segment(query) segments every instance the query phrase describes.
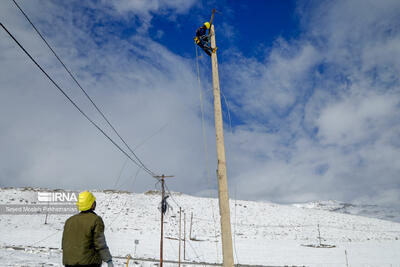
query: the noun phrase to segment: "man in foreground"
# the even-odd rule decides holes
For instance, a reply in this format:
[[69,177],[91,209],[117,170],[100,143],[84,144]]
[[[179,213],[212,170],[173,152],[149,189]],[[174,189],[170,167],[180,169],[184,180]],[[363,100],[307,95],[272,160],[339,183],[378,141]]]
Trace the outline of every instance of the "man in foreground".
[[102,261],[107,262],[108,267],[114,267],[111,255],[104,236],[104,224],[102,218],[95,213],[96,204],[94,195],[91,192],[85,191],[79,194],[77,205],[80,212],[77,214],[69,218],[65,223],[62,240],[63,260],[63,264],[67,267],[101,267]]

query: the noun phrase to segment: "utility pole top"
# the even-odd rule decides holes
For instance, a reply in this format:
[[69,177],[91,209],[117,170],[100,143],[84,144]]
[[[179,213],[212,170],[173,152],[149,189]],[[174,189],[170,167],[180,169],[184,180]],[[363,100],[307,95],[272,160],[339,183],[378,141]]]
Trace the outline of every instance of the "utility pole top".
[[159,175],[157,176],[153,176],[154,178],[161,179],[174,177],[176,176],[169,175],[171,176],[163,175]]

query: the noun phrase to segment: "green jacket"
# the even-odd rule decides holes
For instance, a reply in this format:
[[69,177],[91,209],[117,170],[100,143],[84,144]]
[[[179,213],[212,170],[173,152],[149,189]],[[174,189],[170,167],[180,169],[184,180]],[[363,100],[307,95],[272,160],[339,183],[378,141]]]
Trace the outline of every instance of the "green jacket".
[[106,243],[104,232],[104,223],[100,216],[92,211],[85,212],[82,212],[71,217],[65,222],[62,240],[63,260],[63,265],[81,265],[100,264],[104,261],[107,262],[113,259],[112,257]]

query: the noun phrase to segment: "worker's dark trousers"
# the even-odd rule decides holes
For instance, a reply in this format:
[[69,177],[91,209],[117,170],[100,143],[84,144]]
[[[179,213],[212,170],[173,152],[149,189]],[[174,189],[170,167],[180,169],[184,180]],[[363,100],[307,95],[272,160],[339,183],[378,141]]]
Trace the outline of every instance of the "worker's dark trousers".
[[65,267],[101,267],[101,264],[92,264],[90,265],[65,265]]
[[210,57],[211,55],[211,54],[208,47],[202,42],[199,42],[198,44]]

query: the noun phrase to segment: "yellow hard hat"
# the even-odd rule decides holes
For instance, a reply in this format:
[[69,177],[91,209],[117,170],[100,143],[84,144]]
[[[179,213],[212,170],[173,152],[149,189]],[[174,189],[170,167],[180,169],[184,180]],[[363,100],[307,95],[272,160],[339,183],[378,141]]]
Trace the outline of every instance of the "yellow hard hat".
[[210,23],[209,22],[205,22],[204,25],[204,27],[205,25],[207,29],[210,29]]
[[90,209],[96,199],[94,195],[90,192],[86,191],[82,192],[81,192],[78,197],[78,202],[75,204],[77,205],[79,210],[82,211],[86,211]]

